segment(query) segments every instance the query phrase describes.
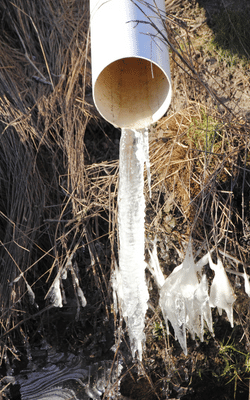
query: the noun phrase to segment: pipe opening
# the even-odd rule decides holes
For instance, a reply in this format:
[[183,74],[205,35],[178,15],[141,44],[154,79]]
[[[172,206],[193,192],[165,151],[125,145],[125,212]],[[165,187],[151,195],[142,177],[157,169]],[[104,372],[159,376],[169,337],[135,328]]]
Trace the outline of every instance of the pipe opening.
[[[123,128],[142,128],[148,126],[160,118],[164,113],[170,102],[169,97],[170,85],[167,77],[161,69],[155,64],[148,60],[134,57],[131,57],[118,60],[110,64],[101,72],[96,81],[94,89],[94,99],[96,106],[103,117],[114,125]],[[162,107],[167,100],[167,107]]]

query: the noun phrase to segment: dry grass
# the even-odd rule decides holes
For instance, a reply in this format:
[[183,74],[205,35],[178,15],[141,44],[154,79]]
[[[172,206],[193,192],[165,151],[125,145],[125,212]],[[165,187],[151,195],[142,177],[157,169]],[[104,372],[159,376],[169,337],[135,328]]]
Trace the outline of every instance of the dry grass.
[[[242,204],[238,204],[238,197],[242,196],[243,203],[246,187],[241,187],[243,177],[250,175],[246,164],[248,148],[248,128],[247,124],[236,122],[230,122],[215,112],[211,115],[200,104],[194,103],[189,107],[162,120],[157,127],[151,143],[151,163],[154,183],[153,187],[165,187],[172,196],[185,221],[188,222],[189,228],[194,234],[198,233],[203,237],[207,234],[207,246],[212,247],[229,239],[234,240],[236,232],[236,224],[242,224],[243,230],[247,222],[241,208]],[[203,232],[199,232],[198,226],[203,227]]]
[[[1,179],[1,261],[2,269],[0,286],[1,290],[1,332],[6,335],[2,342],[5,347],[7,332],[14,327],[18,313],[23,313],[23,297],[26,291],[25,278],[27,270],[33,286],[44,274],[48,277],[54,268],[60,269],[72,252],[78,248],[81,239],[85,234],[77,217],[80,209],[79,201],[84,197],[84,135],[90,116],[91,106],[83,100],[90,89],[89,36],[89,17],[85,1],[62,2],[42,1],[36,4],[31,1],[16,1],[12,2],[5,0],[0,5],[2,18],[1,27],[0,55],[1,129]],[[46,295],[46,284],[44,290]]]

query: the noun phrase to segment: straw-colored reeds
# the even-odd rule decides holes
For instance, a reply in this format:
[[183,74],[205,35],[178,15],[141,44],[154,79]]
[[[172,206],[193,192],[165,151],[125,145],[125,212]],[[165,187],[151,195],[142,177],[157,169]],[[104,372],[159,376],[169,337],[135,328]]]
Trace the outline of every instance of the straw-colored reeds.
[[[70,252],[75,251],[77,240],[68,249],[64,241],[73,229],[79,229],[79,224],[67,229],[62,221],[69,202],[73,220],[79,210],[79,202],[84,196],[84,135],[88,121],[91,115],[91,106],[84,100],[90,89],[89,36],[89,23],[88,6],[85,1],[58,2],[50,1],[6,1],[0,3],[1,22],[0,33],[0,102],[1,126],[0,147],[1,151],[0,166],[0,222],[0,244],[1,270],[0,281],[1,303],[1,334],[5,334],[14,327],[18,313],[22,311],[28,288],[31,295],[34,283],[44,274],[51,274],[54,267],[58,270]],[[22,319],[28,317],[24,311]],[[44,289],[44,296],[49,286]]]

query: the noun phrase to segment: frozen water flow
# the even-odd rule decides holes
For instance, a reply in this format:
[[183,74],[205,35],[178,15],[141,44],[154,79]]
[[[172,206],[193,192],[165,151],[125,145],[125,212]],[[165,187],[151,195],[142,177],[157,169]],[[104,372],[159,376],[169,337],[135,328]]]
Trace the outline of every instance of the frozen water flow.
[[126,321],[130,338],[132,351],[134,357],[137,350],[139,359],[142,359],[142,346],[145,339],[144,328],[145,314],[147,309],[148,293],[145,277],[145,269],[144,250],[145,246],[144,233],[145,205],[144,192],[144,164],[149,159],[145,152],[148,148],[148,134],[147,130],[138,130],[122,129],[120,145],[118,208],[119,248],[119,267],[115,270],[113,278],[113,289],[118,298],[122,314]]
[[223,266],[221,261],[219,258],[217,264],[214,264],[209,254],[209,263],[210,267],[215,273],[215,275],[211,286],[210,293],[210,307],[217,307],[220,315],[222,314],[222,308],[226,311],[227,315],[232,327],[233,327],[233,304],[236,298]]

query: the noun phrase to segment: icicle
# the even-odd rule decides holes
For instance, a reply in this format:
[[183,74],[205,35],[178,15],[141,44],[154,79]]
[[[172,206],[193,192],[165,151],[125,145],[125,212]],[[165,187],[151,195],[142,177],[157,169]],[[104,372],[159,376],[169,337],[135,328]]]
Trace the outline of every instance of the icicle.
[[165,281],[165,279],[160,267],[158,257],[157,255],[156,240],[155,241],[154,239],[152,253],[149,249],[150,259],[150,260],[148,264],[148,268],[153,276],[159,289],[164,285]]
[[149,131],[148,128],[146,128],[143,133],[143,144],[145,161],[147,173],[147,179],[148,183],[149,193],[150,199],[151,197],[151,177],[150,168],[149,151],[149,144],[148,135]]
[[[70,263],[69,268],[71,272],[71,274],[73,286],[80,302],[81,307],[85,307],[87,304],[87,302],[83,292],[80,286],[79,280],[78,278],[79,272],[77,263],[75,261],[72,265],[72,261],[71,264]],[[78,307],[78,314],[80,310],[79,304]],[[78,304],[78,301],[77,302]]]
[[122,129],[120,144],[120,161],[118,203],[119,250],[119,271],[115,271],[114,286],[117,295],[123,316],[126,320],[130,338],[132,351],[134,357],[137,350],[139,359],[142,359],[142,345],[145,340],[144,327],[145,319],[145,315],[147,308],[148,292],[145,277],[144,247],[145,247],[144,233],[145,201],[143,192],[144,184],[145,143],[147,134],[144,130],[137,131],[126,129]]
[[77,263],[75,261],[72,265],[73,256],[73,252],[68,258],[64,266],[58,272],[48,292],[45,297],[45,299],[49,299],[51,302],[53,307],[57,307],[62,308],[63,304],[67,304],[67,302],[62,281],[67,279],[67,271],[70,270],[71,272],[72,283],[75,291],[77,304],[77,310],[76,319],[78,318],[80,310],[80,306],[85,307],[87,303],[86,299],[82,290],[80,286],[78,275],[79,275]]
[[166,324],[169,320],[174,329],[175,335],[179,342],[186,356],[187,353],[186,332],[186,325],[187,319],[186,310],[187,302],[195,288],[198,288],[198,280],[192,264],[195,264],[192,260],[192,255],[188,248],[185,259],[182,264],[175,268],[166,280],[160,291],[160,298],[159,303],[161,307]]
[[58,275],[54,281],[46,297],[49,298],[53,306],[56,307],[62,308],[63,306],[62,296],[60,286],[60,276]]
[[33,306],[35,303],[35,295],[31,287],[28,283],[26,279],[25,283],[26,281],[26,286],[29,297],[30,302]]
[[118,312],[118,299],[122,299],[123,298],[122,289],[122,284],[120,275],[118,267],[116,260],[115,260],[113,273],[111,277],[111,281],[113,290],[113,298],[114,310],[117,315]]
[[245,267],[244,269],[244,286],[246,294],[250,297],[250,288],[249,277],[246,273]]
[[209,254],[209,263],[210,267],[215,273],[215,275],[211,286],[210,293],[210,307],[217,307],[220,315],[222,314],[222,308],[226,311],[227,315],[232,327],[233,327],[233,304],[236,298],[227,276],[224,268],[220,259],[218,259],[218,263],[214,264],[212,260]]
[[208,253],[202,257],[198,262],[197,260],[196,266],[196,270],[197,272],[201,272],[203,267],[204,266],[209,263],[209,253]]
[[194,304],[195,332],[202,342],[203,341],[204,321],[206,321],[209,330],[213,335],[213,331],[212,316],[211,309],[209,304],[208,285],[207,278],[205,274],[203,274],[200,283],[198,287],[194,293]]
[[196,271],[197,268],[194,262],[190,239],[185,258],[182,264],[175,268],[166,280],[160,291],[160,301],[159,301],[166,324],[170,321],[174,329],[176,338],[177,338],[186,356],[187,354],[186,329],[189,330],[194,339],[196,334],[202,341],[203,339],[204,319],[206,321],[209,329],[212,333],[212,317],[209,305],[208,286],[206,276],[204,275],[199,283]]
[[38,309],[38,306],[35,302],[35,295],[31,287],[27,281],[24,275],[24,272],[21,272],[19,276],[15,278],[11,284],[16,283],[20,280],[21,276],[24,279],[26,286],[29,297],[30,302],[33,306],[35,303],[35,305]]

